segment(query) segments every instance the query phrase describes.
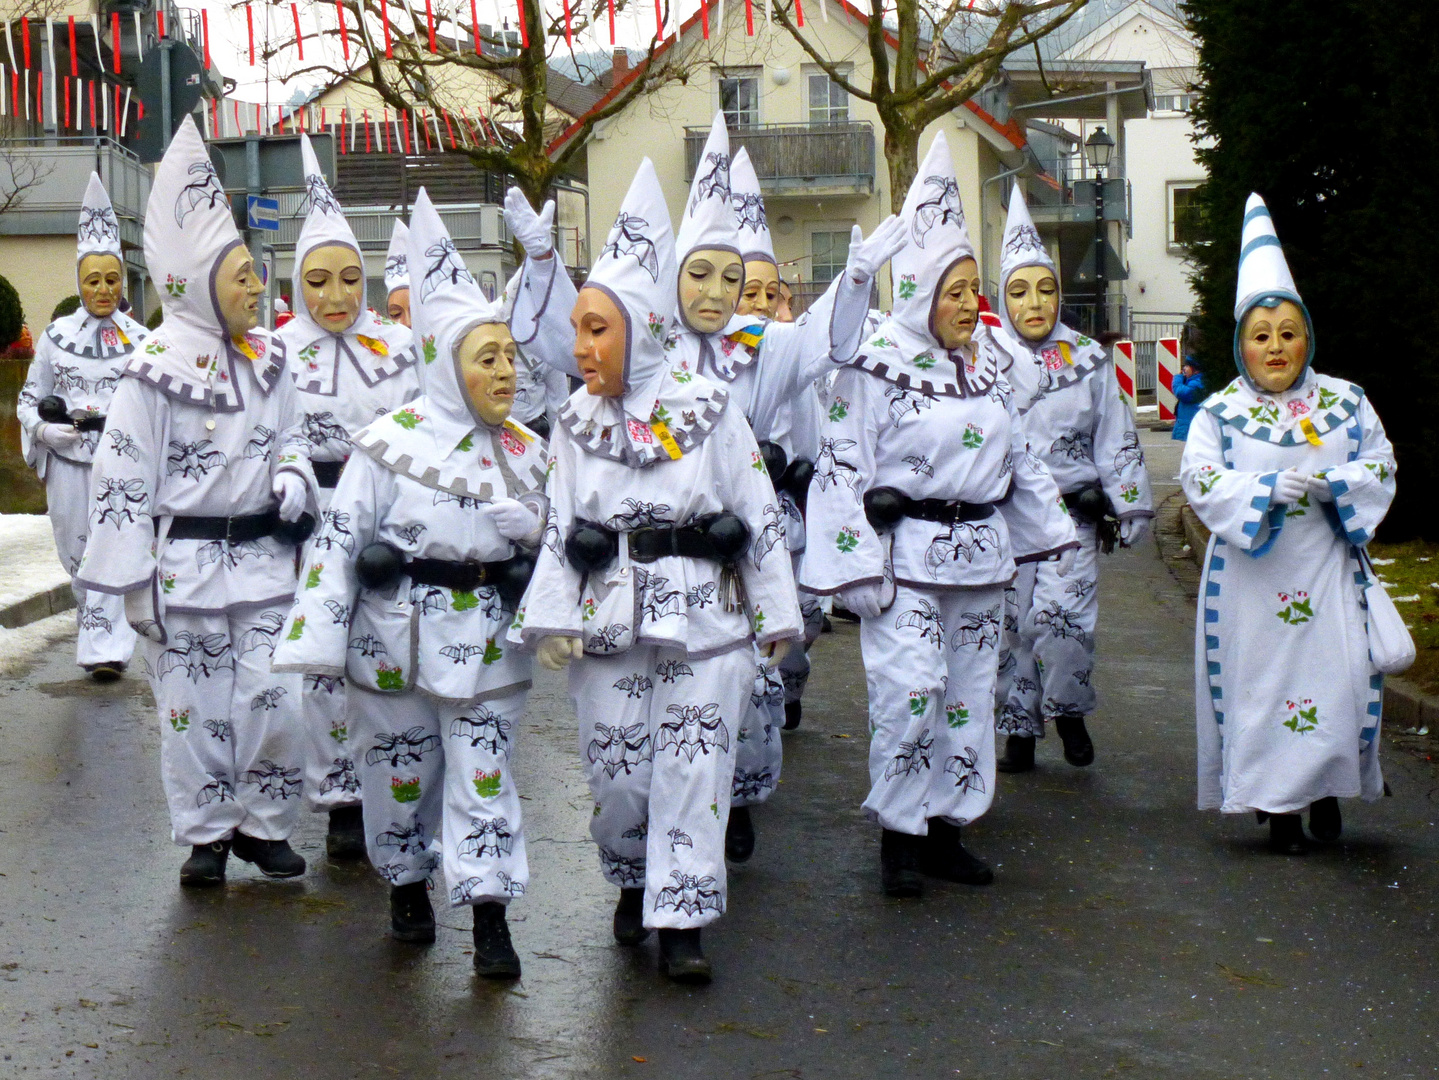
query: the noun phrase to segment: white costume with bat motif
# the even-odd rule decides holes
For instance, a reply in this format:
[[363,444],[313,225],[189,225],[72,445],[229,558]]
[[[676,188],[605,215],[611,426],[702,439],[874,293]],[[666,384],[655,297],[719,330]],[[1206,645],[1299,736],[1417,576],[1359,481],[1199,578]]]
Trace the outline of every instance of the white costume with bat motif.
[[161,770],[177,844],[198,845],[228,838],[237,828],[258,839],[285,839],[293,827],[301,799],[300,681],[297,676],[270,673],[270,657],[295,586],[295,548],[271,535],[241,542],[168,538],[174,517],[223,518],[262,514],[277,508],[272,486],[278,472],[292,471],[314,492],[301,416],[282,343],[262,328],[232,342],[215,298],[214,277],[224,256],[241,244],[216,174],[194,123],[186,117],[158,168],[145,219],[146,264],[163,291],[165,323],[129,361],[111,404],[107,429],[95,457],[90,540],[77,578],[88,589],[120,595],[143,589],[150,592],[162,643],[145,640],[144,653],[161,721]]
[[[870,791],[863,808],[887,830],[926,836],[931,817],[967,825],[988,810],[995,789],[993,709],[1004,587],[1014,577],[1016,562],[1045,558],[1075,545],[1074,531],[1047,469],[1026,451],[1023,430],[998,351],[981,323],[967,347],[949,351],[931,335],[931,317],[940,284],[959,261],[972,256],[945,137],[937,135],[905,201],[911,243],[891,263],[897,294],[894,313],[834,380],[808,500],[808,542],[800,582],[805,589],[825,595],[870,582],[895,590],[880,616],[862,619],[861,643],[868,683],[871,726]],[[953,524],[904,516],[894,528],[879,533],[866,518],[862,496],[884,486],[911,498],[992,506]]]
[[[752,434],[724,388],[670,364],[665,345],[677,274],[667,210],[650,160],[644,160],[587,285],[607,291],[626,320],[625,392],[620,399],[577,393],[565,403],[551,446],[550,515],[537,569],[511,637],[531,644],[553,634],[580,637],[585,654],[572,665],[570,685],[580,723],[579,744],[596,808],[590,824],[606,879],[619,886],[645,888],[644,925],[652,927],[703,927],[724,912],[726,891],[723,846],[740,720],[749,706],[754,643],[799,637],[800,620],[773,495]],[[719,510],[735,513],[748,525],[750,542],[733,566],[745,603],[735,606],[719,563],[676,555],[638,563],[628,555],[628,534],[637,527],[683,525]],[[607,568],[584,576],[565,558],[564,543],[577,522],[594,522],[619,533],[618,555]]]
[[531,657],[504,638],[512,617],[492,584],[469,591],[412,582],[406,574],[389,590],[360,589],[355,560],[370,543],[385,542],[408,558],[493,563],[516,555],[516,545],[499,533],[484,508],[496,499],[522,498],[544,519],[545,443],[519,424],[486,425],[474,410],[459,371],[458,346],[476,325],[505,321],[504,309],[487,301],[464,266],[423,189],[413,209],[410,232],[412,264],[426,251],[441,246],[450,254],[443,274],[417,275],[411,298],[413,327],[435,352],[425,371],[425,394],[357,432],[351,456],[306,562],[288,627],[275,657],[276,669],[349,680],[354,767],[360,776],[369,859],[392,886],[425,880],[442,860],[452,905],[505,902],[523,893],[528,877],[520,800],[509,766],[531,677]]

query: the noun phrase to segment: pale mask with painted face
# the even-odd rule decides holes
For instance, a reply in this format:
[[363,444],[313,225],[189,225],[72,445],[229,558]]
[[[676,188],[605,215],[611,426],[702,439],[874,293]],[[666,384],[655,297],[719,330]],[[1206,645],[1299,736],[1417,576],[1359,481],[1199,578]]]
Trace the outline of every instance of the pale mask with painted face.
[[224,257],[215,276],[215,292],[222,322],[233,340],[239,340],[258,324],[259,298],[266,290],[255,268],[250,252],[242,246],[236,246]]
[[977,262],[970,257],[959,261],[946,275],[936,295],[931,325],[935,338],[947,349],[958,349],[969,345],[978,320],[980,284]]
[[774,320],[780,323],[791,323],[795,321],[792,309],[792,290],[786,281],[780,280],[779,285]]
[[407,327],[411,327],[410,300],[410,291],[409,287],[397,288],[390,293],[387,302],[387,312],[390,319]]
[[341,333],[353,325],[361,309],[365,284],[363,267],[358,253],[343,245],[330,244],[319,247],[308,253],[303,261],[301,278],[304,301],[312,318],[317,325],[332,332]]
[[780,300],[780,290],[778,270],[774,263],[764,260],[744,262],[744,288],[735,313],[742,315],[751,315],[772,319],[776,317]]
[[484,422],[492,427],[502,424],[509,415],[514,401],[516,345],[508,328],[504,323],[487,323],[474,328],[465,335],[456,351],[462,378],[474,408]]
[[117,308],[122,295],[123,275],[120,261],[116,256],[108,254],[92,254],[84,257],[79,263],[78,272],[80,295],[83,307],[92,316],[103,318],[113,314]]
[[680,308],[686,325],[696,332],[705,334],[716,333],[723,329],[735,312],[740,300],[745,276],[745,265],[737,254],[720,249],[702,249],[694,252],[687,258],[680,275],[678,290]]
[[1059,296],[1058,284],[1052,271],[1042,266],[1021,267],[1011,274],[1005,290],[1005,302],[1010,322],[1024,339],[1033,343],[1043,342],[1050,336],[1058,320]]
[[1307,360],[1309,348],[1308,326],[1301,308],[1291,301],[1283,300],[1274,308],[1255,306],[1245,314],[1241,328],[1240,341],[1241,355],[1250,380],[1261,389],[1269,393],[1280,393],[1290,388],[1299,377]]
[[570,319],[577,333],[573,352],[588,393],[595,396],[622,397],[626,346],[626,326],[622,314],[610,296],[600,289],[586,288],[580,291]]

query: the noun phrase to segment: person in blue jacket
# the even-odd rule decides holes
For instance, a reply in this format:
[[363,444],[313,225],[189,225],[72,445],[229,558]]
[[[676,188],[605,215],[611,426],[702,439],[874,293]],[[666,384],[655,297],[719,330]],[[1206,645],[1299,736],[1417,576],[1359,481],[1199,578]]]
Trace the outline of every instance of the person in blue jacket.
[[1172,386],[1177,402],[1175,411],[1176,416],[1171,439],[1183,441],[1187,439],[1192,419],[1198,412],[1201,404],[1208,395],[1201,372],[1196,367],[1191,356],[1186,356],[1179,374],[1174,378]]

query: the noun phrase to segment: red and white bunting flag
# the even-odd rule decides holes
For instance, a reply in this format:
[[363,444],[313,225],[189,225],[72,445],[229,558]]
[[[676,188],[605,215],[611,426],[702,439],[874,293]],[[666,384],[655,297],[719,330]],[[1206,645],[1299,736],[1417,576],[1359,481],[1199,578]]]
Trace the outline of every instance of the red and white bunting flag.
[[120,137],[125,138],[128,126],[128,116],[132,91],[132,87],[127,87],[125,91],[124,105],[120,113],[121,118],[120,127]]
[[71,14],[68,18],[68,35],[71,71],[71,77],[79,76],[77,38],[75,24],[75,17]]
[[348,62],[350,58],[350,51],[347,26],[344,9],[341,0],[335,0],[336,11],[344,59]]
[[250,2],[245,5],[245,12],[247,27],[249,66],[256,67],[255,42],[253,12],[253,6]]
[[301,27],[298,7],[298,3],[293,2],[290,4],[295,31],[295,38],[299,61],[304,61],[303,40],[303,33]]

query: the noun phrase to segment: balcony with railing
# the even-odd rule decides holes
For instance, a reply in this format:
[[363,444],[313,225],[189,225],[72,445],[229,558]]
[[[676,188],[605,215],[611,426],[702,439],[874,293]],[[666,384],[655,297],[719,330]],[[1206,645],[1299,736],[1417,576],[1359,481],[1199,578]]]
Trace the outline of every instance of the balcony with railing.
[[[805,124],[773,124],[736,127],[730,131],[731,151],[746,147],[765,195],[801,195],[872,194],[875,180],[875,135],[869,122],[847,121]],[[693,180],[710,129],[689,126],[685,129],[686,179]]]
[[[1,166],[28,184],[11,207],[0,218],[0,235],[73,235],[91,170],[99,174],[109,193],[119,224],[123,245],[139,249],[143,243],[144,208],[150,192],[151,172],[133,152],[106,137],[87,136],[9,139],[0,141]],[[134,262],[140,258],[138,249],[134,254]]]

